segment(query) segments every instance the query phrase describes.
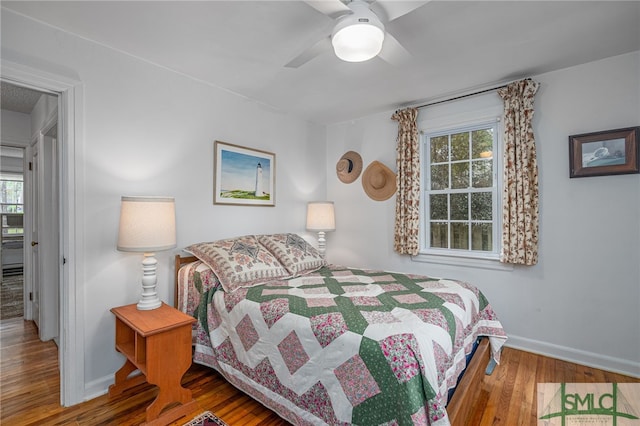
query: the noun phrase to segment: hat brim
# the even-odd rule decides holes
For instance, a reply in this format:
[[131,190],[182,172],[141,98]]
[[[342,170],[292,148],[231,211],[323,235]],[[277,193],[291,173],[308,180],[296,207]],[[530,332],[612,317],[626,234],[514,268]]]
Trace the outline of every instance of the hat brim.
[[362,183],[365,193],[372,199],[376,201],[385,201],[395,194],[397,189],[396,178],[396,174],[384,164],[374,160],[365,170],[362,176]]
[[339,159],[336,165],[336,172],[338,179],[344,183],[352,183],[359,177],[362,171],[363,165],[361,156],[356,151],[348,151]]

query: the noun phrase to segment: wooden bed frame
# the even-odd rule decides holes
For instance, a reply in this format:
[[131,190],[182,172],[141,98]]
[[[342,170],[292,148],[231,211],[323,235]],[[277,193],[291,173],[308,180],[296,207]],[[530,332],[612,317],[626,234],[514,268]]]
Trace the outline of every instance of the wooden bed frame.
[[[452,426],[464,425],[468,424],[468,419],[471,411],[479,395],[485,371],[490,362],[491,352],[488,338],[484,338],[478,346],[474,355],[470,362],[451,399],[448,403],[446,409]],[[190,256],[182,257],[176,254],[175,259],[175,273],[174,306],[177,307],[178,299],[178,271],[183,265],[199,260],[194,256]]]
[[180,255],[176,255],[175,258],[174,281],[174,307],[178,309],[178,273],[180,268],[185,265],[194,262],[198,260],[198,258],[194,256],[187,256],[181,257]]

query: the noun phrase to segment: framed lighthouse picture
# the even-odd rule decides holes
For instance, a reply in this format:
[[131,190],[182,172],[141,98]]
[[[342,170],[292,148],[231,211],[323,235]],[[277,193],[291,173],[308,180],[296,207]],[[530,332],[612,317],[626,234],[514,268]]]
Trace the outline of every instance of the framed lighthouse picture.
[[244,205],[259,206],[275,206],[275,154],[269,152],[248,148],[219,141],[214,141],[214,204]]

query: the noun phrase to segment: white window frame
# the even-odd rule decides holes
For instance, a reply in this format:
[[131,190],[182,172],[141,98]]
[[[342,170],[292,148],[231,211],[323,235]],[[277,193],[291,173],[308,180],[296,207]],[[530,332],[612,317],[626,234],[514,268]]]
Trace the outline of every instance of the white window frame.
[[4,214],[4,206],[20,206],[21,212],[12,212],[15,213],[24,213],[24,192],[25,194],[24,185],[24,179],[22,174],[18,173],[4,172],[0,172],[0,180],[10,182],[22,182],[23,186],[22,195],[22,202],[10,203],[12,202],[6,202],[4,199],[0,200],[0,204],[1,204],[3,208],[1,210]]
[[[502,211],[503,167],[503,125],[501,118],[504,104],[495,91],[482,95],[425,108],[422,121],[419,119],[418,126],[420,133],[421,189],[420,206],[420,245],[419,254],[412,257],[413,261],[460,266],[500,270],[513,270],[513,266],[499,262],[501,246]],[[427,247],[428,243],[427,237],[428,233],[427,227],[429,223],[427,199],[429,188],[426,184],[429,170],[424,151],[426,141],[429,136],[454,133],[458,131],[465,131],[483,125],[495,125],[494,142],[494,187],[495,201],[493,205],[493,242],[494,250],[490,252],[484,252],[468,250],[442,249],[432,249]]]
[[[422,215],[421,240],[421,252],[436,255],[446,255],[464,257],[497,259],[499,255],[497,220],[499,202],[498,163],[499,133],[499,126],[496,120],[460,127],[449,128],[442,131],[421,134],[421,151],[422,180],[421,211]],[[435,191],[427,187],[429,182],[428,178],[431,174],[431,162],[428,157],[428,146],[431,139],[437,137],[461,133],[467,133],[482,129],[491,129],[493,133],[492,150],[494,154],[492,158],[492,186],[485,188],[467,188],[460,190],[451,189],[439,191]],[[429,247],[430,237],[430,204],[427,197],[433,193],[452,194],[459,193],[470,194],[476,192],[491,192],[492,196],[492,251],[480,251],[470,249],[437,248]],[[447,232],[449,243],[450,246],[452,237],[451,232]],[[450,224],[456,222],[448,219],[442,221]],[[470,157],[466,162],[472,163],[473,161]],[[449,168],[450,178],[453,170]],[[471,224],[472,220],[467,220],[466,223]],[[471,247],[471,237],[468,243]],[[472,167],[468,172],[472,174]],[[471,228],[467,231],[471,234]],[[453,164],[451,161],[446,163]]]

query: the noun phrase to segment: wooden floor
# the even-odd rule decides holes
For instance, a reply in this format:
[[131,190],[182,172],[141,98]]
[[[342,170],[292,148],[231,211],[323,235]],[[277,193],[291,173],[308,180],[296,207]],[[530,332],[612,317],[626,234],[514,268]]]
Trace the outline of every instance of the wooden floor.
[[[0,425],[113,425],[124,426],[141,424],[145,419],[145,408],[155,398],[156,390],[154,386],[143,384],[111,400],[106,395],[69,408],[59,406],[59,373],[57,365],[57,348],[53,342],[39,342],[34,324],[21,319],[0,320],[0,394]],[[474,405],[472,418],[468,425],[536,425],[536,382],[640,382],[639,380],[505,347],[502,357],[502,361],[491,376],[485,376],[482,393]],[[242,425],[287,425],[277,415],[238,391],[212,370],[194,364],[184,377],[183,385],[191,389],[202,410],[210,410],[231,426]],[[181,425],[188,419],[184,418],[172,425]]]

